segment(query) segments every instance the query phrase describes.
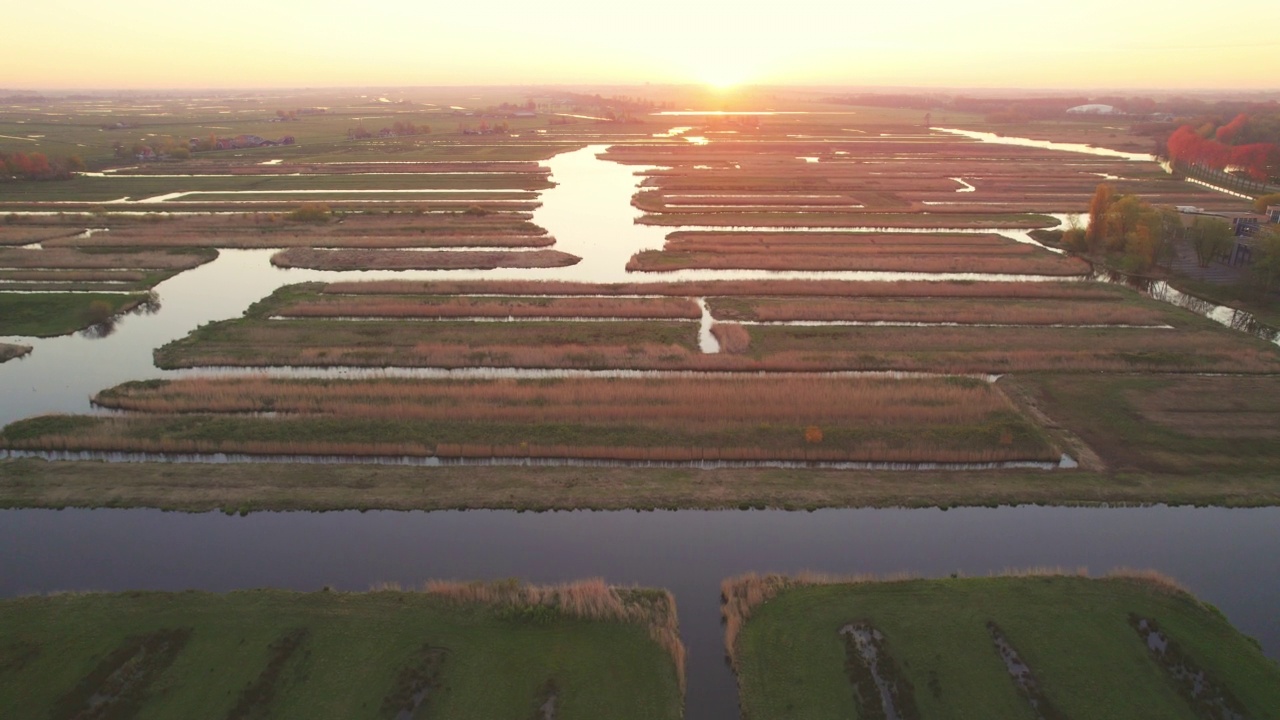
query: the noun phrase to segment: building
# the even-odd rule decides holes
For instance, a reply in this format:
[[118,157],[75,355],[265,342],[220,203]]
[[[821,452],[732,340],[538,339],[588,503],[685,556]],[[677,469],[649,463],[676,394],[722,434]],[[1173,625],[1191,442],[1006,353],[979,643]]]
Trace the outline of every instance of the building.
[[1121,115],[1125,113],[1113,106],[1102,104],[1086,104],[1067,109],[1066,113],[1080,115]]

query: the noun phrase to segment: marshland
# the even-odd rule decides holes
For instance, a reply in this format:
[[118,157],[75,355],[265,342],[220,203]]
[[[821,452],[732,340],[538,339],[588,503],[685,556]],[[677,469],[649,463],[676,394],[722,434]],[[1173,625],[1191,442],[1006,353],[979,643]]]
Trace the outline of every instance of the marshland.
[[[289,716],[326,697],[384,711],[397,677],[445,677],[451,694],[426,693],[411,717],[597,713],[604,703],[652,716],[754,717],[786,694],[735,688],[718,623],[719,580],[743,572],[979,574],[1042,564],[1145,567],[1176,576],[1262,646],[1257,659],[1280,657],[1272,608],[1280,594],[1259,562],[1278,544],[1280,442],[1274,410],[1280,346],[1226,308],[1157,290],[1158,271],[1107,277],[1107,250],[1075,253],[1053,239],[1089,222],[1090,200],[1102,181],[1152,204],[1232,211],[1249,203],[1170,174],[1140,152],[1132,158],[961,136],[922,124],[917,111],[787,95],[796,115],[667,117],[631,100],[551,92],[530,118],[495,108],[518,97],[485,90],[482,101],[431,96],[378,108],[387,123],[432,124],[430,135],[349,137],[370,102],[333,91],[324,114],[270,126],[238,99],[234,119],[175,99],[169,121],[113,110],[169,157],[143,161],[110,149],[115,132],[77,126],[77,106],[39,123],[28,103],[0,104],[0,135],[44,134],[41,145],[84,143],[88,170],[68,181],[6,181],[0,189],[0,356],[0,455],[0,534],[36,538],[15,548],[0,593],[203,589],[215,595],[90,595],[6,601],[28,613],[80,601],[74,620],[114,628],[67,657],[99,658],[159,630],[196,629],[161,678],[176,687],[204,628],[336,603],[358,606],[416,604],[469,617],[470,629],[400,632],[376,619],[398,648],[378,660],[387,689],[323,683],[321,645],[337,649],[358,631],[328,636],[307,618],[252,630],[261,657],[304,636],[315,654],[278,672],[317,668],[275,699]],[[548,613],[517,585],[421,585],[428,577],[560,583],[593,576],[601,608],[634,596],[681,608],[647,629]],[[294,131],[296,144],[176,153],[189,121],[270,137]],[[51,704],[97,666],[54,663],[44,650],[27,669]],[[1041,657],[1012,619],[1076,596],[1055,589],[992,619],[1024,659]],[[481,669],[527,633],[517,683],[486,697]],[[239,651],[216,657],[240,668],[215,695],[271,695]],[[841,636],[833,630],[820,652],[837,654],[831,695],[853,703]],[[44,640],[3,629],[5,659],[74,632],[51,622]],[[498,614],[440,605],[447,594],[481,603],[488,592],[520,596]],[[1064,121],[1025,135],[1071,141],[1099,136]],[[953,112],[944,127],[991,130],[982,115]],[[1036,677],[1048,688],[1090,681],[1047,670]],[[613,686],[614,673],[647,677],[625,697]],[[262,586],[311,592],[336,582],[338,593],[232,592]],[[985,663],[999,662],[990,631],[979,622]],[[1140,642],[1108,620],[1105,643]],[[903,635],[873,622],[896,652]],[[1213,631],[1249,647],[1216,616]],[[477,132],[507,112],[505,132]],[[384,580],[410,589],[363,594]],[[1178,625],[1154,610],[1146,614],[1172,633]],[[990,696],[1018,701],[1013,682]],[[834,628],[870,619],[852,610]],[[158,626],[151,606],[173,606]]]

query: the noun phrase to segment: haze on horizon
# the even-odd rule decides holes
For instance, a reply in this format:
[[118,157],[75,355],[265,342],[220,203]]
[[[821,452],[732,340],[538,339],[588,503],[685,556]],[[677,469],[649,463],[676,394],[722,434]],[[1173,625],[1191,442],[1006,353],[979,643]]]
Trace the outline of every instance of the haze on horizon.
[[1028,88],[1127,88],[1272,90],[1279,88],[1280,40],[1254,29],[1280,27],[1280,4],[1270,0],[1240,0],[1227,12],[1199,11],[1194,18],[1174,6],[1085,0],[1048,7],[1011,0],[867,5],[798,0],[786,3],[657,0],[633,6],[572,0],[542,3],[512,0],[460,3],[391,0],[365,4],[323,4],[301,0],[245,1],[181,6],[159,0],[125,0],[87,5],[80,0],[17,4],[5,13],[10,32],[0,47],[0,87],[12,89],[92,89],[670,83]]

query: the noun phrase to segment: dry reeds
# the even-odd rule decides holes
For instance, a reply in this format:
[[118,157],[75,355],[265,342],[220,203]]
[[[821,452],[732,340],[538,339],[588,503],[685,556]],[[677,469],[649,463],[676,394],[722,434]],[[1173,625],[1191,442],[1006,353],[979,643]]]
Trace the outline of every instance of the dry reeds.
[[725,629],[725,654],[735,672],[739,669],[737,655],[737,640],[742,628],[757,608],[790,588],[821,585],[856,584],[875,582],[898,582],[912,579],[913,575],[901,573],[884,576],[868,575],[836,575],[808,572],[791,575],[768,574],[764,575],[752,572],[722,580],[721,584],[722,618]]
[[932,281],[902,281],[768,280],[599,284],[556,281],[424,281],[383,280],[375,281],[330,283],[321,291],[325,294],[350,295],[587,295],[598,296],[627,295],[704,296],[790,296],[801,297],[822,296],[835,297],[1028,298],[1075,300],[1116,300],[1135,295],[1130,291],[1106,284],[1087,282],[1045,282],[1035,283]]
[[116,409],[149,413],[240,413],[273,412],[337,417],[486,422],[652,423],[677,428],[712,423],[865,424],[968,423],[1009,408],[1007,399],[991,384],[931,378],[840,378],[795,376],[787,377],[678,377],[647,379],[578,378],[529,382],[517,380],[303,380],[257,377],[191,378],[158,384],[126,384],[96,395],[95,404]]
[[110,269],[114,268],[168,270],[183,270],[195,267],[211,260],[212,256],[205,254],[186,253],[182,254],[159,251],[146,251],[107,253],[103,252],[85,252],[72,248],[27,249],[23,248],[0,248],[0,268],[25,269]]
[[1082,259],[1045,253],[1041,256],[1015,247],[1006,252],[986,254],[968,252],[962,249],[940,254],[912,252],[909,247],[902,252],[844,252],[838,247],[810,246],[811,252],[802,252],[800,248],[766,248],[761,252],[682,252],[647,250],[634,254],[625,266],[629,272],[668,272],[687,269],[813,271],[880,271],[946,273],[1021,274],[1059,276],[1086,275],[1092,268]]
[[645,627],[653,640],[668,653],[674,663],[681,694],[685,692],[686,651],[680,637],[675,599],[669,591],[609,586],[601,577],[575,582],[543,586],[523,584],[515,580],[495,582],[473,582],[427,581],[423,591],[458,604],[478,604],[507,609],[546,607],[569,617],[594,621],[632,623]]
[[429,270],[562,267],[578,264],[580,257],[559,251],[545,250],[522,252],[482,251],[429,251],[349,249],[343,250],[325,250],[299,247],[282,251],[272,256],[271,263],[278,267],[326,270]]
[[714,318],[726,320],[750,320],[770,322],[805,321],[906,322],[1017,325],[1155,325],[1164,322],[1165,313],[1155,305],[1124,304],[1112,301],[1077,300],[1072,302],[1002,299],[998,300],[940,299],[933,298],[864,300],[833,297],[819,297],[805,299],[755,298],[710,299],[708,303]]
[[275,313],[283,317],[362,317],[407,318],[514,317],[665,319],[699,319],[702,311],[692,300],[685,298],[559,298],[528,296],[482,297],[459,297],[427,296],[392,298],[371,296],[333,297],[322,296],[289,304]]
[[737,324],[723,323],[716,323],[711,326],[710,331],[719,344],[721,353],[740,355],[746,353],[750,346],[751,334],[742,326]]

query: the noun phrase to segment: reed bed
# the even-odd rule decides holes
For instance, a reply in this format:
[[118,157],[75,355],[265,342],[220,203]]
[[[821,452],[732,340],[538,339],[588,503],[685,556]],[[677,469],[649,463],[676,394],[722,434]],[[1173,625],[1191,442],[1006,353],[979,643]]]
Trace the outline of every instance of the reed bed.
[[520,212],[495,212],[481,216],[458,213],[419,213],[405,212],[369,215],[348,212],[338,220],[303,227],[286,221],[282,212],[246,212],[224,215],[147,219],[111,216],[96,218],[93,222],[109,228],[110,232],[98,232],[87,238],[63,238],[50,241],[49,247],[107,247],[212,246],[233,248],[332,247],[387,247],[478,246],[542,246],[548,243],[547,231],[530,222],[531,214]]
[[482,297],[462,297],[428,296],[406,297],[360,296],[341,297],[319,296],[315,298],[287,304],[275,313],[282,317],[463,318],[468,317],[546,317],[569,318],[686,319],[699,319],[702,313],[697,304],[686,298],[563,298],[528,296]]
[[1050,254],[1032,255],[1029,251],[1014,249],[1001,254],[985,255],[962,251],[937,255],[905,251],[886,254],[860,253],[846,253],[837,248],[818,249],[814,252],[802,252],[794,248],[775,248],[757,252],[704,252],[642,251],[633,255],[625,267],[631,272],[666,272],[688,269],[712,269],[819,271],[894,271],[903,272],[1025,274],[1056,276],[1075,276],[1089,274],[1091,266],[1078,258]]
[[42,249],[0,248],[0,268],[13,269],[63,269],[78,270],[101,269],[182,270],[196,267],[213,259],[216,253],[169,252],[158,250],[145,250],[129,252],[87,252],[72,248],[48,248]]
[[1146,328],[956,327],[815,327],[770,325],[750,327],[751,349],[749,355],[703,354],[698,349],[696,323],[668,321],[588,322],[563,323],[538,321],[499,323],[309,320],[239,320],[210,325],[155,352],[156,362],[164,367],[233,366],[332,366],[457,368],[476,367],[760,371],[799,372],[846,370],[900,370],[957,374],[1025,371],[1208,372],[1271,373],[1280,371],[1280,351],[1264,341],[1188,318],[1185,326],[1174,329]]
[[934,234],[869,232],[765,231],[741,232],[709,231],[676,231],[667,235],[667,248],[674,250],[701,250],[711,248],[730,248],[760,246],[838,246],[857,247],[862,246],[896,248],[907,245],[918,246],[981,246],[1010,246],[1012,241],[997,234],[961,233],[938,233]]
[[585,424],[670,423],[672,429],[722,423],[857,424],[867,426],[921,423],[969,423],[1013,407],[1000,391],[981,381],[927,378],[733,377],[720,378],[602,379],[586,378],[532,381],[510,380],[292,380],[257,377],[197,378],[160,382],[129,383],[98,393],[93,402],[107,408],[155,414],[271,412],[342,417],[513,423],[562,422]]
[[530,608],[547,608],[570,617],[593,621],[638,624],[646,628],[650,637],[669,654],[674,663],[682,697],[686,688],[686,650],[680,637],[675,597],[667,590],[616,587],[608,585],[601,577],[574,582],[541,586],[524,584],[517,581],[479,582],[427,581],[422,591],[460,605],[480,604],[504,610],[524,610]]
[[544,234],[520,234],[510,233],[465,235],[423,234],[319,235],[309,232],[283,232],[231,235],[214,231],[191,233],[157,234],[123,231],[75,241],[78,247],[125,247],[142,245],[170,247],[209,247],[247,249],[268,249],[306,247],[328,247],[380,249],[450,247],[547,247],[555,244],[555,238]]
[[53,240],[58,238],[74,236],[80,234],[80,228],[52,227],[27,227],[10,224],[0,225],[0,246],[17,246]]
[[724,212],[677,213],[645,214],[636,220],[638,224],[665,226],[744,227],[780,228],[825,227],[921,228],[953,229],[958,228],[1024,229],[1028,230],[1055,227],[1059,220],[1047,216],[974,213],[919,213],[850,213]]
[[0,270],[0,280],[16,282],[92,282],[113,281],[138,282],[148,279],[148,273],[134,270],[123,270],[107,269],[105,270]]
[[836,297],[807,298],[803,299],[729,297],[708,299],[708,306],[716,320],[777,322],[804,321],[906,322],[1019,325],[1157,325],[1165,322],[1168,313],[1154,304],[1141,304],[1099,300],[1074,300],[1070,302],[1034,299],[1001,299],[925,298],[868,300]]
[[727,323],[716,323],[711,326],[710,331],[719,344],[720,351],[727,354],[740,355],[746,353],[750,346],[750,335],[746,329],[740,325]]
[[257,163],[240,163],[216,160],[199,160],[178,164],[166,163],[161,166],[141,166],[117,170],[114,174],[122,176],[170,175],[181,174],[206,175],[216,174],[235,175],[292,175],[296,173],[334,175],[375,173],[382,174],[445,174],[464,172],[496,172],[506,174],[549,174],[549,168],[536,162],[502,162],[468,161],[383,164],[354,162],[341,164],[321,162],[288,161],[266,167]]
[[1135,328],[1114,329],[993,327],[989,328],[934,327],[924,331],[913,328],[877,327],[806,327],[760,326],[751,328],[753,351],[769,369],[883,369],[956,373],[1034,371],[1090,372],[1099,371],[1131,372],[1141,371],[1273,373],[1280,369],[1280,352],[1265,341],[1201,325],[1177,330]]
[[271,263],[278,267],[344,271],[351,270],[429,270],[562,267],[578,264],[580,257],[560,251],[546,250],[523,252],[479,251],[419,251],[397,250],[325,250],[299,247],[282,251],[272,256]]
[[1102,283],[1072,281],[1068,282],[1020,283],[971,281],[890,281],[778,280],[671,282],[600,284],[552,281],[425,281],[382,280],[376,281],[329,283],[320,290],[325,295],[572,295],[657,295],[690,297],[741,296],[959,298],[1028,298],[1066,300],[1118,300],[1138,297],[1133,291]]
[[98,395],[97,405],[128,411],[130,415],[107,417],[53,416],[15,423],[0,433],[0,446],[22,450],[183,453],[241,453],[264,456],[312,455],[595,460],[627,463],[731,461],[743,462],[984,463],[1055,460],[1059,453],[997,388],[981,381],[931,378],[708,378],[439,381],[375,380],[282,380],[237,377],[126,384]]

